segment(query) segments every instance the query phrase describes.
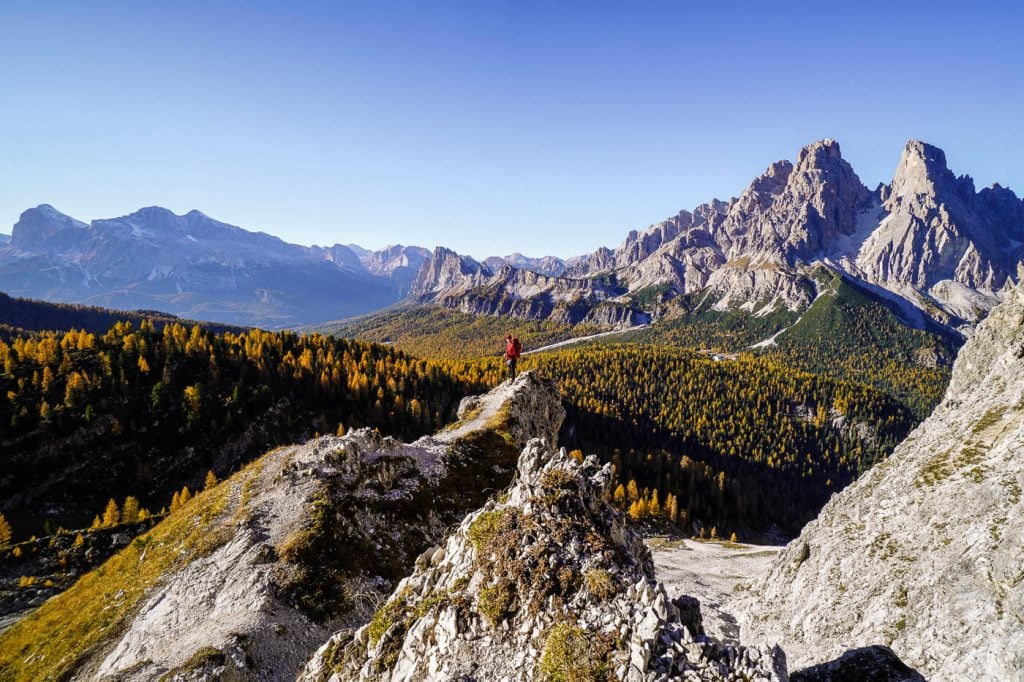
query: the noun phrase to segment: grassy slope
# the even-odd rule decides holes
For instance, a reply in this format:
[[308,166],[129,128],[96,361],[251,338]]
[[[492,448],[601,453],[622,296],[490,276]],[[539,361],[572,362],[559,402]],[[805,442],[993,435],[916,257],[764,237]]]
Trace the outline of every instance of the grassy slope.
[[236,520],[245,512],[245,484],[259,474],[261,460],[257,460],[223,483],[198,495],[151,530],[137,538],[126,548],[112,557],[99,568],[83,576],[71,588],[49,600],[37,610],[0,635],[0,679],[21,681],[63,679],[126,627],[140,606],[149,589],[160,583],[162,578],[182,568],[198,557],[209,554],[226,541]]
[[[779,362],[815,373],[865,384],[885,391],[910,407],[919,418],[924,418],[941,398],[949,379],[950,367],[962,341],[937,327],[925,330],[908,327],[884,304],[836,275],[830,284],[831,292],[821,295],[798,321],[776,339],[777,345],[759,352]],[[928,357],[936,362],[931,367]]]
[[594,327],[564,324],[541,320],[533,321],[491,316],[480,316],[454,311],[439,307],[423,306],[419,307],[404,307],[359,318],[320,325],[316,330],[327,334],[388,343],[418,357],[444,359],[460,359],[501,355],[504,350],[504,337],[508,332],[520,337],[526,349],[602,331]]

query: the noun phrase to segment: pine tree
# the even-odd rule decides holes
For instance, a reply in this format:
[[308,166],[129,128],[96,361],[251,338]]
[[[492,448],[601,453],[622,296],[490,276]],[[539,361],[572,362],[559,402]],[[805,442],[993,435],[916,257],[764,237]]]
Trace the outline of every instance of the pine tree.
[[0,512],[0,546],[5,546],[10,543],[12,536],[12,531],[11,527],[3,514]]
[[120,520],[120,514],[118,506],[115,500],[111,498],[108,503],[103,516],[103,527],[112,527],[117,525]]
[[717,539],[718,537],[718,531],[716,526],[713,526],[711,530],[710,535],[711,539]]
[[214,473],[210,469],[205,477],[204,486],[203,490],[208,490],[212,488],[217,485],[219,481]]
[[191,424],[199,417],[203,400],[202,385],[198,383],[185,388],[184,393],[183,405],[188,423]]
[[102,528],[102,521],[98,515],[93,517],[94,519],[90,527],[90,530],[96,530]]
[[667,502],[667,510],[666,510],[669,520],[673,523],[677,523],[679,519],[678,499],[675,494],[669,494]]
[[181,506],[180,497],[180,493],[177,491],[175,491],[170,504],[169,511],[173,513],[175,511]]
[[179,505],[183,506],[192,499],[192,494],[187,486],[183,486],[183,487],[179,494]]
[[729,541],[732,543],[736,543],[738,542],[738,538],[736,532],[732,532],[730,536]]

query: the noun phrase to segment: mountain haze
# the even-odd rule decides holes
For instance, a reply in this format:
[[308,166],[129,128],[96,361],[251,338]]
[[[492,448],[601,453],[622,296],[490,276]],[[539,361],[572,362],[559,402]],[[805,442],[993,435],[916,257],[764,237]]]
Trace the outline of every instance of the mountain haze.
[[10,243],[0,247],[0,288],[11,295],[126,309],[157,309],[178,315],[235,324],[280,327],[368,312],[398,301],[423,256],[418,250],[396,247],[367,255],[368,266],[347,246],[302,247],[261,232],[251,232],[213,219],[195,210],[180,216],[160,207],[145,208],[123,217],[82,223],[45,204],[24,212],[14,227]]

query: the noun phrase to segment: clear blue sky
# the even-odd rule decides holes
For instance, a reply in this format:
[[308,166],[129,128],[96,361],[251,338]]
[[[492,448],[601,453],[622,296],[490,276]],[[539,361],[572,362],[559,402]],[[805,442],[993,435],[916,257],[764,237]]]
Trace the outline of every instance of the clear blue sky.
[[955,171],[1024,192],[1024,2],[582,2],[194,2],[0,2],[0,231],[7,232],[23,209],[45,202],[84,220],[125,214],[145,205],[163,205],[179,213],[195,208],[221,220],[302,243],[356,242],[372,248],[391,243],[445,244],[478,257],[514,251],[567,256],[618,243],[629,229],[640,228],[716,196],[728,199],[776,158],[793,158],[800,145],[834,136],[869,187],[890,178],[904,141],[915,136],[943,147]]

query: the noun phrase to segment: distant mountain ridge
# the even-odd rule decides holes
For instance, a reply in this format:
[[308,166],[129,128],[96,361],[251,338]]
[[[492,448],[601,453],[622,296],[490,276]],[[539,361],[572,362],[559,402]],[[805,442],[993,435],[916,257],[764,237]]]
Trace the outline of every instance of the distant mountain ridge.
[[499,259],[509,268],[535,276],[506,273],[497,261],[480,263],[446,250],[437,250],[412,287],[414,299],[465,311],[589,320],[595,308],[615,309],[615,315],[598,315],[602,322],[624,325],[645,321],[652,292],[660,302],[685,295],[699,295],[701,304],[720,310],[738,308],[762,315],[782,307],[793,311],[805,309],[822,292],[812,270],[821,265],[846,274],[871,292],[908,311],[907,318],[925,314],[949,328],[968,332],[1000,299],[1005,285],[1018,279],[1017,270],[1024,256],[1024,202],[1008,189],[998,185],[976,192],[970,176],[954,176],[941,149],[915,139],[906,144],[891,183],[869,191],[842,156],[838,142],[827,138],[801,149],[795,163],[780,161],[772,164],[738,196],[726,202],[715,199],[639,232],[633,230],[617,249],[602,248],[583,256],[539,267],[533,262]]
[[0,288],[12,295],[125,309],[157,309],[179,315],[244,325],[280,327],[365,313],[399,301],[428,253],[424,249],[399,245],[359,255],[344,245],[303,247],[264,233],[248,231],[213,219],[196,210],[180,216],[160,207],[143,208],[127,216],[84,223],[45,205],[25,211],[15,225],[9,243],[0,247]]
[[127,216],[85,224],[44,205],[24,212],[7,244],[0,239],[0,289],[16,296],[121,308],[157,309],[193,318],[271,327],[293,327],[369,313],[401,301],[442,306],[463,312],[621,327],[635,326],[680,309],[738,310],[762,316],[777,310],[803,311],[821,294],[821,266],[843,273],[857,286],[896,309],[908,320],[928,317],[947,328],[967,334],[1001,298],[1006,285],[1019,280],[1017,272],[1024,257],[1024,201],[1000,184],[976,192],[972,178],[953,174],[941,149],[914,139],[905,145],[891,182],[869,191],[843,156],[838,143],[827,138],[801,149],[795,161],[775,161],[736,198],[707,202],[640,231],[630,231],[621,245],[566,259],[513,254],[477,260],[447,248],[394,245],[374,252],[354,244],[305,247],[222,223],[194,210],[180,217],[161,207],[144,208]]

